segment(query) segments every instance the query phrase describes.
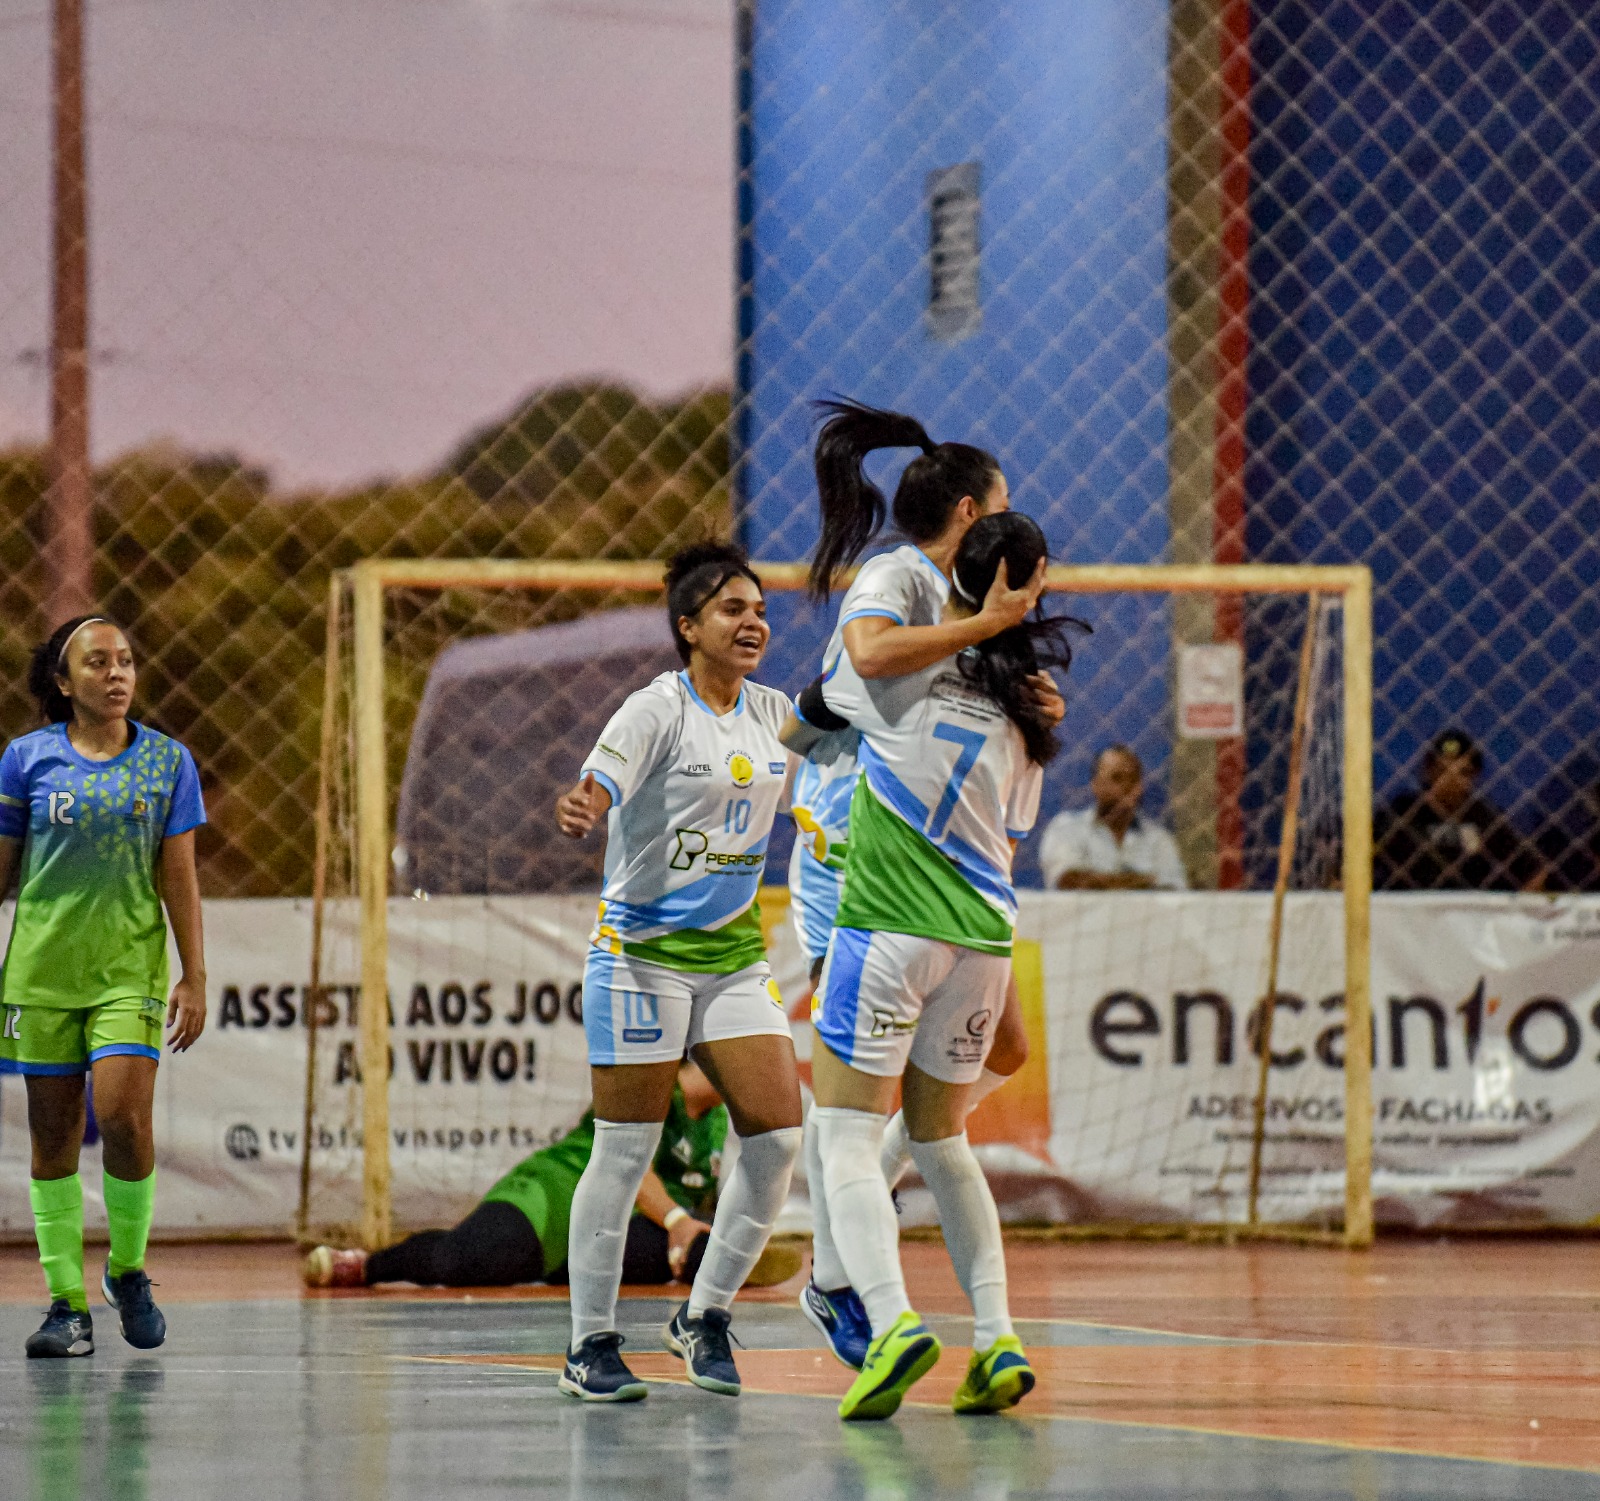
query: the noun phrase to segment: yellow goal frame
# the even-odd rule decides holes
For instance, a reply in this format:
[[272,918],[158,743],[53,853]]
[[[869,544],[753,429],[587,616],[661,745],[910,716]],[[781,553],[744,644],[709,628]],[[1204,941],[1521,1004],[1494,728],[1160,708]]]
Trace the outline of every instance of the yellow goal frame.
[[[504,589],[660,592],[664,586],[661,561],[546,561],[447,559],[369,559],[331,576],[313,890],[312,995],[320,995],[338,701],[345,665],[339,659],[346,607],[351,617],[357,896],[360,910],[359,1060],[363,1081],[386,1080],[388,1065],[388,916],[390,839],[384,704],[384,601],[386,590]],[[1372,575],[1365,566],[1197,565],[1063,565],[1049,569],[1049,588],[1069,594],[1153,593],[1290,594],[1339,597],[1343,606],[1343,882],[1346,995],[1346,1198],[1342,1244],[1364,1248],[1373,1240],[1371,1070],[1370,928],[1372,795]],[[370,1249],[391,1239],[388,1090],[368,1084],[362,1088],[363,1177],[359,1240]],[[1253,1212],[1247,1225],[1206,1227],[1207,1233],[1225,1237],[1334,1239],[1322,1233],[1258,1225]],[[769,591],[796,591],[806,587],[806,564],[754,563]],[[308,1072],[299,1230],[307,1232],[313,1079]],[[1281,919],[1283,877],[1281,872],[1273,928]],[[309,1045],[308,1071],[315,1068],[315,1035]]]

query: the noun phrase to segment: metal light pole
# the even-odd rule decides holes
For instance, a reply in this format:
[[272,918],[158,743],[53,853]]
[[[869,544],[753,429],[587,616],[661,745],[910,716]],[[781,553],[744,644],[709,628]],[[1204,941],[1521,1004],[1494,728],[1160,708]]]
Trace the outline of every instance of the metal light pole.
[[54,0],[52,50],[53,78],[53,259],[52,288],[50,484],[46,507],[47,627],[91,609],[94,542],[92,480],[89,451],[88,282],[87,188],[83,74],[83,0]]

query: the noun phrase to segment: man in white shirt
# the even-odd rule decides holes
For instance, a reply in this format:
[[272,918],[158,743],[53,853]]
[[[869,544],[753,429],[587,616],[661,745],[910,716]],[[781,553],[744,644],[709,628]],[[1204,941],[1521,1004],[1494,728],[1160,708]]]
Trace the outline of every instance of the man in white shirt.
[[1138,812],[1143,793],[1143,768],[1138,756],[1126,745],[1116,744],[1103,749],[1096,758],[1091,784],[1095,807],[1057,814],[1042,835],[1039,859],[1046,888],[1108,890],[1187,889],[1189,881],[1172,834]]

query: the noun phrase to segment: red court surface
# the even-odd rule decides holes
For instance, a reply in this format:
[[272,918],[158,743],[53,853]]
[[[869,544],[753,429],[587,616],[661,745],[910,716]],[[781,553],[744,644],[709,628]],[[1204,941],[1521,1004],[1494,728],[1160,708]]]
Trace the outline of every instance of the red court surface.
[[[1009,1248],[1014,1313],[1041,1379],[1017,1419],[1254,1440],[1568,1471],[1568,1484],[1591,1485],[1572,1471],[1600,1476],[1600,1247],[1584,1240],[1391,1241],[1364,1255],[1327,1249],[1014,1241]],[[180,1304],[256,1304],[255,1324],[275,1317],[263,1303],[354,1305],[395,1315],[416,1304],[417,1330],[446,1319],[449,1304],[533,1305],[478,1317],[562,1326],[563,1288],[306,1293],[292,1246],[254,1245],[160,1245],[150,1263],[176,1329],[189,1317]],[[793,1311],[797,1281],[741,1299],[749,1347],[738,1354],[746,1397],[813,1398],[821,1423],[848,1380]],[[908,1411],[944,1409],[964,1366],[963,1301],[939,1244],[918,1242],[903,1247],[914,1298],[948,1341],[944,1360],[914,1392]],[[560,1368],[559,1337],[518,1341],[515,1330],[479,1349],[465,1335],[431,1343],[424,1333],[388,1357],[397,1363],[544,1375]],[[42,1306],[38,1269],[25,1246],[0,1250],[0,1303]],[[629,1359],[646,1380],[681,1385],[681,1364],[633,1335]],[[1434,1485],[1375,1494],[1478,1495],[1440,1478]],[[102,1351],[114,1338],[112,1315],[96,1310]],[[660,1288],[634,1293],[660,1302]]]

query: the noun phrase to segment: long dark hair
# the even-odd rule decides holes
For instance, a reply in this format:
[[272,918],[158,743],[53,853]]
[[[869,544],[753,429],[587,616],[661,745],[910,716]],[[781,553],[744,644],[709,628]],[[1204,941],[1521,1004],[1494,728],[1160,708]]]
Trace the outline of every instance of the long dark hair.
[[65,676],[65,651],[70,640],[82,627],[93,622],[113,623],[98,615],[90,614],[72,618],[59,625],[48,639],[36,646],[31,656],[27,679],[28,691],[37,700],[43,718],[50,723],[70,723],[74,716],[72,701],[59,687],[58,677]]
[[827,415],[816,440],[814,461],[822,519],[821,534],[810,570],[809,585],[814,598],[824,601],[831,592],[837,573],[854,562],[883,526],[888,508],[882,491],[866,476],[863,464],[868,453],[881,448],[917,448],[922,451],[902,472],[891,508],[895,525],[914,542],[928,541],[940,535],[961,498],[971,495],[981,504],[1001,472],[998,460],[985,450],[963,443],[935,443],[915,418],[842,398],[816,402],[815,406]]
[[678,623],[682,616],[695,617],[732,577],[745,577],[764,592],[760,579],[749,565],[746,552],[736,544],[711,540],[692,544],[675,553],[669,561],[665,578],[670,629],[680,658],[686,666],[691,658],[691,647],[682,635]]
[[[1060,748],[1055,726],[1044,720],[1024,681],[1030,674],[1043,670],[1068,671],[1073,657],[1068,634],[1093,630],[1086,622],[1067,616],[1047,617],[1036,612],[1035,617],[970,647],[957,657],[957,668],[964,680],[997,702],[1022,735],[1029,760],[1043,766],[1055,756]],[[1040,561],[1049,555],[1044,533],[1031,518],[1017,511],[981,516],[964,536],[953,567],[953,590],[965,605],[978,610],[1002,566],[1009,586],[1016,589],[1031,578]]]

